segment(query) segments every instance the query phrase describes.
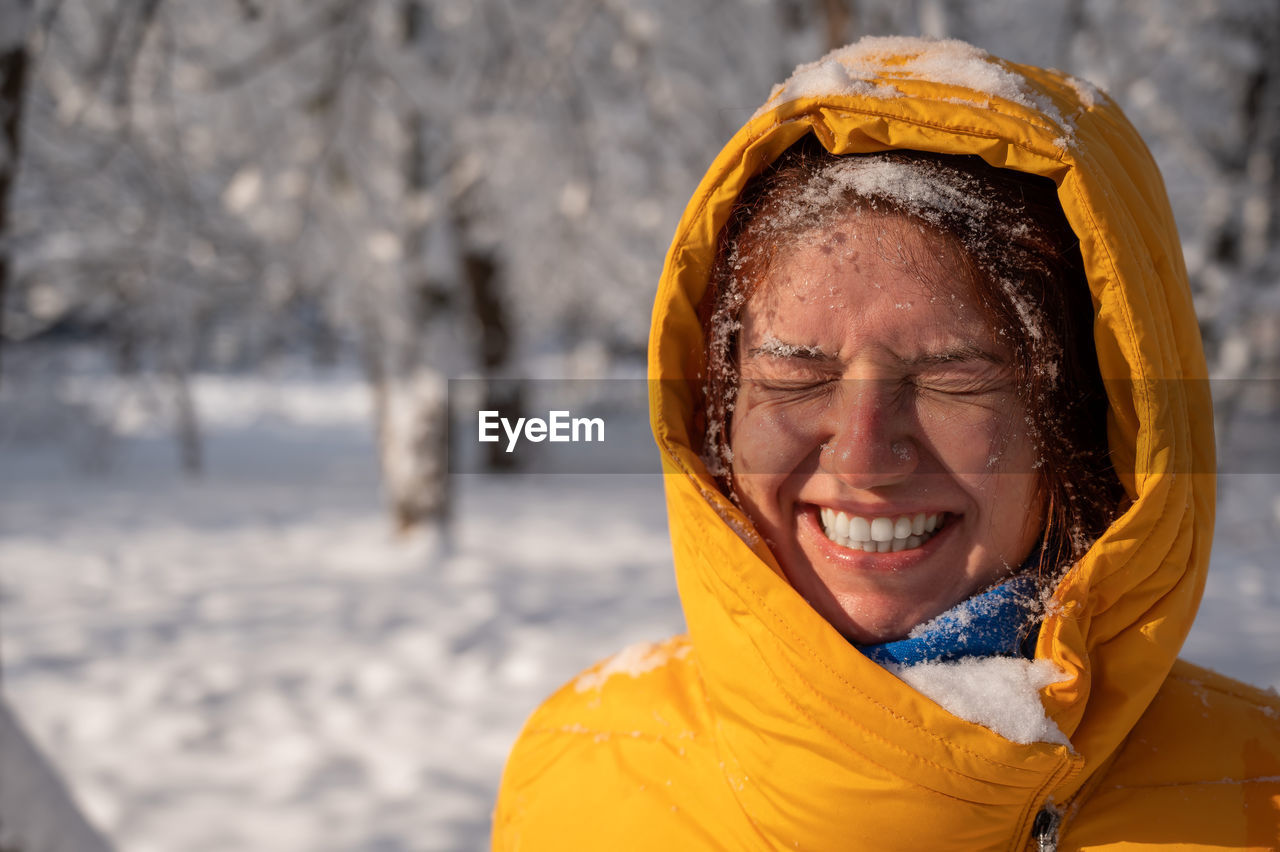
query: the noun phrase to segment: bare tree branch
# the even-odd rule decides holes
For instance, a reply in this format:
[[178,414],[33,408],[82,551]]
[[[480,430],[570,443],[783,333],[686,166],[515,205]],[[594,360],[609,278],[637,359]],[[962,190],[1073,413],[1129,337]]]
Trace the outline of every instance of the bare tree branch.
[[269,41],[261,45],[247,56],[238,61],[210,70],[204,90],[211,91],[241,86],[272,67],[286,62],[298,52],[344,24],[353,13],[360,8],[359,0],[342,0],[329,8],[321,10],[297,27],[277,34]]

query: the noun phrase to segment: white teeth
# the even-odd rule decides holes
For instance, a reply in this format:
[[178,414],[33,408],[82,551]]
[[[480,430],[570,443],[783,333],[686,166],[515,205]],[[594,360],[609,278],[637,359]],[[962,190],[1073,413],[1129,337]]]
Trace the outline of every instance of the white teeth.
[[943,515],[939,513],[928,515],[922,512],[914,515],[870,518],[847,514],[828,507],[821,507],[820,513],[823,529],[828,538],[842,546],[871,553],[897,552],[917,548],[929,540],[938,527]]

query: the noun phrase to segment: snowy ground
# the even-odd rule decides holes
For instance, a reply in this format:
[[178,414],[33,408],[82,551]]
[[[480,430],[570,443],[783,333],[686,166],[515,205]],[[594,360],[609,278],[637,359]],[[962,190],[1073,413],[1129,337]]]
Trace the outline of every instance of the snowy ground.
[[[458,477],[458,508],[450,543],[431,536],[403,539],[392,534],[379,501],[363,393],[353,380],[294,377],[285,383],[207,378],[197,386],[208,417],[208,475],[192,482],[176,474],[171,445],[138,415],[127,439],[108,440],[86,425],[71,456],[63,444],[34,443],[29,428],[0,431],[0,634],[6,696],[40,744],[62,769],[89,815],[126,852],[230,850],[446,850],[483,848],[502,761],[524,718],[541,697],[587,664],[631,642],[678,632],[682,622],[670,572],[660,480],[655,475]],[[1280,686],[1280,581],[1274,568],[1280,475],[1237,475],[1224,483],[1222,520],[1211,583],[1187,656],[1261,685]],[[107,470],[88,474],[86,460],[109,457]]]

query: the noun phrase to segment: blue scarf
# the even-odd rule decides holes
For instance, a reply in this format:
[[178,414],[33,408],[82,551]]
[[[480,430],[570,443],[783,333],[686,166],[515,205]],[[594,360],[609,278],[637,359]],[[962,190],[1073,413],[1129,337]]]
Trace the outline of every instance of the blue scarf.
[[874,661],[882,665],[910,666],[926,662],[949,661],[969,657],[1008,656],[1032,657],[1040,625],[1032,622],[1032,608],[1038,597],[1036,578],[1021,572],[1003,583],[964,601],[934,619],[927,630],[920,635],[882,644],[860,646],[860,650]]

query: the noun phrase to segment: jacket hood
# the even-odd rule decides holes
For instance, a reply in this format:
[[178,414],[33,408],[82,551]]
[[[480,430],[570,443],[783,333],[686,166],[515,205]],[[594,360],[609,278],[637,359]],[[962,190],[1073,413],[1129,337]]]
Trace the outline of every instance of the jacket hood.
[[[1036,812],[1046,800],[1066,804],[1112,757],[1164,681],[1191,626],[1207,570],[1214,506],[1212,414],[1204,358],[1174,221],[1160,175],[1147,148],[1111,99],[1066,74],[1005,62],[963,43],[900,39],[865,39],[798,70],[718,154],[685,211],[666,260],[653,317],[649,355],[651,423],[662,454],[678,584],[726,778],[746,813],[764,837],[817,849],[829,840],[832,807],[847,815],[851,838],[895,836],[909,849],[914,828],[903,801],[931,801],[929,838],[954,823],[956,848],[1001,848],[1000,837],[1026,837]],[[702,437],[696,430],[706,348],[697,307],[708,285],[719,233],[745,184],[793,143],[810,132],[833,154],[855,154],[897,149],[979,156],[994,166],[1051,178],[1080,245],[1095,311],[1094,341],[1109,400],[1107,428],[1114,464],[1133,503],[1059,583],[1035,653],[1061,667],[1067,678],[1041,691],[1046,714],[1072,743],[1018,745],[944,710],[859,653],[791,588],[749,519],[720,492],[699,455]]]

